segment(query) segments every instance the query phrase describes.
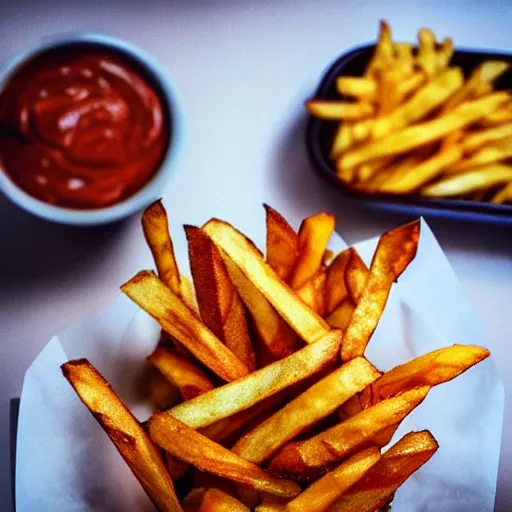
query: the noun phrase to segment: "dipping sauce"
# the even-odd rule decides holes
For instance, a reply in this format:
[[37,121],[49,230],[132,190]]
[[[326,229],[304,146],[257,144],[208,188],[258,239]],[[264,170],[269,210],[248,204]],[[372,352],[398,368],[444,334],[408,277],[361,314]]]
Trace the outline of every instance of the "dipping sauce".
[[53,50],[39,55],[30,60],[14,73],[0,95],[0,161],[5,171],[15,183],[29,194],[43,201],[58,206],[79,209],[93,209],[110,206],[132,195],[144,186],[154,175],[163,159],[169,143],[170,127],[169,113],[152,83],[144,74],[140,65],[118,52],[95,45],[76,45]]

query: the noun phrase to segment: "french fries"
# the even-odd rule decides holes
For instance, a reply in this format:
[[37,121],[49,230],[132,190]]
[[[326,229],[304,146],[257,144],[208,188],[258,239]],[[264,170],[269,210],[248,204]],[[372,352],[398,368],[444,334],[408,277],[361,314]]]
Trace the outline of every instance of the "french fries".
[[182,397],[186,401],[214,388],[210,380],[202,370],[192,362],[174,353],[170,350],[160,346],[147,358],[169,381],[177,386]]
[[438,448],[438,443],[429,431],[408,433],[384,454],[378,462],[338,501],[329,509],[335,512],[371,512],[388,505],[398,487],[411,475],[431,458]]
[[380,458],[380,450],[375,448],[369,448],[354,455],[339,466],[315,482],[293,500],[284,506],[284,512],[302,512],[306,510],[309,512],[319,512],[328,511],[330,506],[346,491],[364,476],[364,475]]
[[91,412],[112,441],[159,511],[166,512],[178,512],[182,510],[175,493],[173,483],[166,469],[160,452],[150,439],[140,424],[96,369],[85,359],[66,362],[61,367],[64,376],[72,386],[81,400]]
[[[335,78],[335,86],[341,100],[314,98],[306,103],[310,114],[328,122],[339,121],[332,137],[328,155],[337,178],[347,187],[366,194],[406,195],[484,201],[512,202],[508,195],[497,195],[512,179],[500,166],[512,165],[510,142],[512,122],[511,91],[497,89],[505,81],[497,79],[511,72],[512,64],[503,60],[488,59],[477,64],[468,78],[451,62],[454,51],[453,40],[449,37],[438,43],[431,29],[421,28],[418,32],[418,46],[415,50],[410,44],[393,41],[389,25],[381,20],[378,39],[373,55],[362,76],[339,76]],[[481,172],[480,167],[501,164],[488,172]],[[467,175],[456,179],[449,176],[467,170]],[[368,105],[374,106],[374,112],[360,113]],[[346,112],[359,112],[358,116],[342,115]],[[340,313],[334,325],[343,324]]]
[[342,361],[347,361],[355,357],[363,355],[367,344],[376,327],[385,306],[392,285],[405,269],[416,254],[420,228],[419,222],[417,221],[388,232],[381,236],[361,295],[347,327],[344,333],[341,350]]
[[386,440],[382,444],[375,440],[379,435],[396,426],[416,407],[424,400],[430,388],[423,386],[405,392],[400,395],[382,401],[362,411],[334,426],[306,440],[286,444],[271,460],[269,464],[269,469],[273,474],[301,481],[307,481],[322,475],[345,457],[371,444],[384,445]]
[[[383,373],[374,367],[364,353],[387,302],[390,289],[415,256],[420,235],[418,221],[387,232],[380,239],[369,270],[353,247],[334,255],[326,246],[335,226],[333,217],[324,213],[304,219],[298,235],[278,212],[266,205],[267,248],[265,256],[249,239],[225,222],[213,218],[202,228],[186,227],[193,286],[185,293],[182,283],[187,282],[175,266],[167,285],[152,272],[141,271],[120,289],[160,323],[164,333],[147,359],[154,367],[148,375],[149,396],[158,410],[140,425],[99,373],[85,360],[71,361],[62,366],[64,375],[110,437],[159,510],[193,512],[240,511],[283,512],[347,510],[360,512],[388,505],[400,485],[435,453],[438,444],[429,432],[411,432],[383,454],[379,451],[390,442],[402,420],[424,401],[432,386],[451,380],[490,355],[484,347],[456,345],[425,354]],[[406,79],[416,73],[411,47],[390,45],[390,28],[383,24],[379,50],[365,81],[378,84],[388,65],[400,60],[396,71]],[[158,268],[168,268],[172,250],[165,211],[159,202],[145,212],[144,228]],[[443,72],[448,58],[434,53],[434,77]],[[358,82],[342,82],[340,87],[356,96]],[[425,67],[431,72],[427,33]],[[197,310],[188,305],[186,297],[197,302]],[[435,155],[433,146],[423,149]]]
[[300,491],[300,487],[295,483],[291,481],[274,477],[254,464],[245,460],[234,453],[188,427],[167,413],[157,413],[150,418],[148,425],[148,431],[152,440],[162,448],[176,457],[189,463],[204,471],[223,477],[256,490],[287,498],[296,496]]
[[185,226],[189,250],[189,258],[200,315],[205,324],[233,353],[246,367],[249,371],[253,371],[256,367],[255,353],[251,343],[242,302],[230,278],[224,262],[217,248],[208,236],[201,230],[192,226]]
[[355,358],[331,373],[326,377],[293,400],[257,427],[241,438],[232,450],[247,460],[260,464],[266,460],[285,443],[337,409],[344,402],[378,378],[379,374],[365,358]]
[[248,374],[249,370],[210,330],[206,328],[190,309],[168,288],[152,272],[142,271],[120,288],[123,292],[158,321],[164,330],[174,337],[196,356],[203,363],[220,377],[227,381],[235,380]]

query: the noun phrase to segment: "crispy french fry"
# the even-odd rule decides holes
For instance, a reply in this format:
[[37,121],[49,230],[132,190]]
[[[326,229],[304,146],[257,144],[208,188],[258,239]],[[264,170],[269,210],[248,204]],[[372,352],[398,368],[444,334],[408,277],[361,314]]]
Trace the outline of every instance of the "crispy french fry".
[[355,357],[363,355],[367,344],[376,327],[386,303],[392,285],[399,277],[416,254],[420,231],[419,220],[390,231],[381,236],[373,258],[368,277],[358,303],[343,336],[341,354],[343,362]]
[[450,146],[445,149],[441,149],[438,153],[416,165],[410,167],[402,171],[398,170],[387,180],[380,186],[379,191],[387,193],[398,194],[411,193],[438,176],[451,166],[455,164],[462,158],[462,148],[459,146]]
[[293,482],[274,477],[254,464],[247,461],[225,448],[195,431],[166,413],[157,413],[148,420],[148,427],[149,435],[156,444],[174,456],[193,465],[202,470],[233,481],[251,488],[284,497],[295,497],[300,491],[300,487]]
[[425,73],[422,71],[415,71],[412,75],[400,82],[397,86],[398,94],[401,99],[402,100],[410,96],[416,91],[425,83],[427,79]]
[[327,269],[325,286],[326,312],[331,314],[349,295],[348,288],[345,279],[346,269],[349,264],[355,250],[354,248],[350,247],[345,250],[340,252],[335,258],[331,264]]
[[233,447],[233,451],[245,459],[259,464],[265,461],[277,450],[288,441],[292,439],[312,425],[336,410],[343,403],[356,393],[360,391],[379,377],[379,373],[365,358],[355,358],[330,374],[293,400],[265,421],[243,436]]
[[233,497],[217,489],[213,488],[207,490],[204,495],[199,508],[198,507],[198,512],[250,512],[250,509]]
[[390,25],[386,21],[382,20],[380,22],[379,35],[375,50],[371,60],[366,69],[365,74],[366,77],[372,77],[376,71],[385,68],[393,63],[394,55],[394,50]]
[[438,68],[435,49],[435,43],[436,45],[435,37],[431,30],[426,28],[423,28],[418,31],[419,51],[418,49],[417,64],[423,70],[428,77],[434,76]]
[[335,159],[352,145],[354,140],[353,133],[353,125],[347,122],[340,122],[335,135],[333,141],[330,152],[330,158]]
[[349,262],[346,268],[345,276],[345,280],[349,295],[353,302],[357,304],[364,290],[369,271],[366,265],[358,253],[354,248]]
[[297,383],[318,372],[334,360],[341,341],[341,334],[337,331],[327,333],[323,338],[312,344],[307,346],[285,358],[258,370],[245,377],[215,389],[196,398],[178,405],[167,412],[193,428],[204,427],[238,412],[244,410],[290,386]]
[[260,290],[286,321],[306,343],[313,343],[328,333],[329,328],[325,321],[317,315],[294,294],[292,290],[283,283],[274,272],[264,261],[246,237],[227,223],[213,218],[202,228],[214,241],[233,261],[250,281]]
[[161,201],[159,200],[150,205],[144,212],[142,216],[142,225],[144,234],[149,247],[151,251],[157,268],[158,274],[163,283],[169,287],[175,294],[180,295],[181,290],[180,285],[180,275],[175,258],[173,246],[169,231],[167,215]]
[[147,358],[166,378],[177,386],[184,401],[186,401],[214,388],[213,384],[202,370],[192,362],[174,353],[168,349],[160,346]]
[[266,215],[266,261],[283,281],[288,282],[293,272],[298,256],[298,235],[285,219],[275,210],[268,205],[264,204]]
[[[374,443],[377,436],[391,427],[394,429],[408,414],[424,400],[430,388],[426,386],[406,391],[398,396],[390,398],[359,412],[336,425],[304,441],[287,443],[271,460],[268,469],[274,474],[303,481],[320,476],[326,472],[337,463],[347,456]],[[382,446],[388,442],[384,439]]]
[[506,185],[502,188],[493,196],[491,201],[496,204],[501,204],[509,202],[512,202],[512,181]]
[[437,53],[437,72],[440,72],[447,68],[453,55],[454,51],[454,46],[453,41],[451,37],[446,37],[443,41]]
[[377,84],[374,79],[367,77],[357,77],[341,76],[336,79],[336,88],[339,94],[357,99],[362,101],[373,102],[377,99]]
[[392,132],[399,130],[413,123],[422,119],[449,98],[455,91],[461,87],[464,77],[460,68],[449,68],[430,80],[427,84],[422,87],[408,100],[386,115],[382,115],[376,120],[371,129],[371,137],[375,140],[385,136]]
[[123,292],[159,322],[163,329],[185,346],[201,362],[220,377],[227,381],[235,380],[248,374],[248,369],[209,329],[204,326],[191,309],[187,307],[183,301],[161,282],[155,274],[147,271],[141,271],[120,288]]
[[475,151],[490,143],[497,141],[504,138],[508,138],[512,136],[512,122],[470,134],[464,139],[462,143],[465,153],[470,153]]
[[325,213],[320,213],[304,219],[299,229],[298,238],[299,255],[290,282],[292,288],[298,288],[315,275],[321,267],[323,255],[327,246],[330,237],[334,230],[335,224],[335,220],[332,215]]
[[84,403],[107,434],[146,492],[159,511],[178,512],[182,510],[175,493],[172,481],[167,471],[162,457],[157,447],[153,444],[140,424],[96,369],[85,359],[81,359],[64,363],[61,368],[64,375],[76,392],[80,400]]
[[327,275],[326,271],[322,268],[312,277],[299,287],[296,291],[297,296],[301,298],[313,311],[322,317],[325,315],[326,307],[325,287]]
[[375,113],[375,108],[370,102],[360,102],[354,103],[350,102],[327,100],[309,100],[305,105],[309,112],[316,117],[329,120],[343,120],[350,121],[359,120],[370,116]]
[[483,117],[490,112],[495,110],[510,99],[510,93],[502,91],[477,100],[466,102],[454,110],[436,119],[413,125],[391,134],[381,139],[369,142],[349,150],[337,160],[338,169],[351,168],[376,158],[405,152],[441,138],[456,129],[465,127]]
[[438,444],[430,432],[426,431],[408,433],[386,452],[376,464],[338,501],[329,509],[335,512],[373,512],[381,507],[387,506],[393,497],[395,492],[405,481],[411,475],[429,460],[438,449]]
[[456,173],[476,167],[501,161],[512,158],[512,136],[511,136],[498,140],[484,147],[466,159],[457,161],[447,169],[445,170],[445,174],[449,174]]
[[459,90],[450,99],[443,107],[443,112],[449,112],[469,98],[483,94],[478,90],[483,86],[488,86],[501,75],[510,68],[510,64],[503,61],[485,61],[475,68],[469,78]]
[[328,511],[330,506],[363,476],[381,457],[379,448],[371,447],[352,456],[335,469],[323,476],[285,506],[284,512],[321,512]]
[[256,368],[256,360],[254,350],[252,346],[246,321],[245,312],[242,302],[230,278],[223,259],[218,249],[209,237],[199,228],[191,226],[184,226],[188,243],[190,266],[194,282],[201,318],[206,326],[221,340],[246,367],[250,372]]
[[446,197],[457,196],[483,189],[488,189],[494,186],[512,181],[512,165],[508,165],[500,163],[493,163],[466,171],[451,175],[436,182],[420,190],[420,195],[431,197]]
[[332,328],[339,329],[344,332],[350,322],[352,316],[355,309],[355,304],[350,298],[346,298],[327,318],[327,322]]
[[409,389],[419,386],[434,386],[451,380],[481,361],[487,358],[490,354],[488,350],[482,347],[469,345],[453,345],[453,346],[440,349],[418,357],[385,373],[372,386],[372,397],[374,402],[390,397]]
[[231,279],[252,317],[255,330],[261,342],[269,353],[271,358],[280,359],[294,352],[298,347],[298,340],[297,336],[293,330],[278,313],[262,293],[258,290],[232,261],[229,257],[225,256],[224,260]]

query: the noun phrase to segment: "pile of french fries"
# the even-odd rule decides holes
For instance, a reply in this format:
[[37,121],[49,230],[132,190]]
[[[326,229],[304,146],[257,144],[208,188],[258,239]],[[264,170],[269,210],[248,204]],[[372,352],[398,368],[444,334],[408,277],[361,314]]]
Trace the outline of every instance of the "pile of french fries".
[[430,431],[410,432],[386,449],[401,421],[424,400],[432,387],[452,379],[490,355],[487,348],[455,345],[421,356],[384,373],[373,366],[364,353],[385,307],[391,287],[415,257],[421,229],[417,221],[387,232],[380,239],[369,269],[353,247],[335,255],[326,248],[335,225],[333,216],[323,213],[304,219],[297,233],[274,209],[265,205],[267,234],[265,255],[243,234],[224,221],[212,218],[202,227],[185,226],[193,285],[181,274],[175,260],[166,213],[160,201],[155,203],[143,213],[143,228],[159,274],[143,270],[122,286],[122,291],[159,322],[163,334],[153,353],[147,355],[155,376],[149,380],[150,396],[156,411],[147,421],[140,424],[89,360],[72,360],[61,366],[64,375],[108,435],[159,511],[255,511],[259,512],[372,511],[387,508],[398,488],[437,451],[438,445]]
[[353,189],[370,194],[412,194],[436,198],[455,198],[502,203],[512,203],[512,91],[495,90],[494,81],[512,68],[510,63],[498,60],[487,60],[478,65],[466,80],[461,68],[450,64],[454,50],[452,39],[448,37],[438,44],[431,30],[425,28],[419,29],[417,50],[407,43],[393,43],[390,27],[386,22],[381,22],[379,36],[373,56],[367,66],[364,75],[359,77],[339,76],[335,84],[341,100],[313,99],[305,104],[312,116],[339,123],[332,142],[329,156],[341,181]]

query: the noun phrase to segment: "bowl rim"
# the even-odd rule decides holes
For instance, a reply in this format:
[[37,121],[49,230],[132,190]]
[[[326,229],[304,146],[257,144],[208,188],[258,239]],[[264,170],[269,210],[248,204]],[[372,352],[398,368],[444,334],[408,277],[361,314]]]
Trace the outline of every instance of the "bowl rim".
[[45,202],[30,195],[15,183],[8,175],[4,168],[0,165],[0,191],[15,204],[29,213],[50,221],[65,224],[87,226],[100,225],[121,220],[142,209],[160,197],[163,187],[176,167],[183,145],[183,118],[179,105],[181,105],[180,94],[163,65],[149,53],[135,45],[120,38],[97,32],[81,31],[73,31],[46,36],[30,44],[10,58],[0,68],[0,92],[19,66],[31,59],[50,50],[82,43],[93,44],[117,51],[132,59],[148,72],[160,88],[165,100],[164,108],[170,117],[172,126],[170,137],[162,160],[159,167],[149,182],[131,196],[110,206],[96,209],[76,209],[57,206]]

